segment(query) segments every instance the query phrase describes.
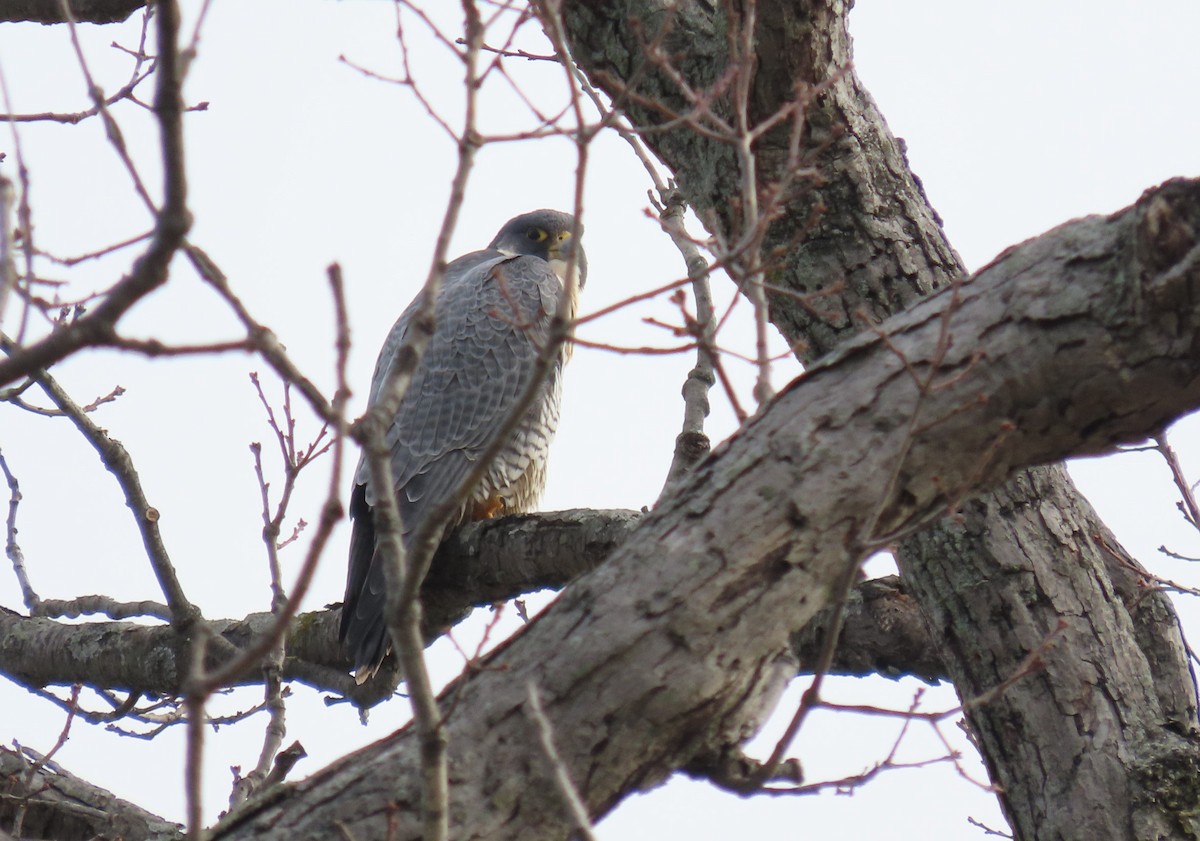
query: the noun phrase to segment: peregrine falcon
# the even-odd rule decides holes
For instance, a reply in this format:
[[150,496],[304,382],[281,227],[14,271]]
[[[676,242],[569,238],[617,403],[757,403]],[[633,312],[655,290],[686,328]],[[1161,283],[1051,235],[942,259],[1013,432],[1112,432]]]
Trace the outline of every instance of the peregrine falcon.
[[[486,249],[461,256],[448,265],[435,305],[436,328],[387,433],[394,483],[406,548],[425,518],[454,495],[505,422],[528,385],[565,287],[576,293],[568,302],[569,316],[575,315],[578,291],[585,284],[587,265],[582,249],[573,238],[574,216],[545,208],[519,216],[506,223]],[[441,526],[531,509],[545,485],[547,452],[559,418],[562,369],[570,354],[570,343],[564,343],[537,395],[456,517]],[[371,484],[364,455],[356,471],[349,509],[353,524],[340,636],[356,667],[356,678],[360,684],[375,673],[388,651],[383,567],[377,555],[372,507],[380,491]],[[413,301],[393,326],[379,355],[369,396],[371,406],[377,402],[419,302]],[[569,284],[564,280],[572,257],[579,283]]]

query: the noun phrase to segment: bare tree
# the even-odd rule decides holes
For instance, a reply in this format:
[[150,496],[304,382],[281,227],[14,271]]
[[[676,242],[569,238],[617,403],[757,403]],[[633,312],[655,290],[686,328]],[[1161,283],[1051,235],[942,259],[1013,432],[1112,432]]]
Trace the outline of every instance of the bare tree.
[[[9,548],[29,614],[0,613],[0,671],[29,688],[84,684],[112,706],[105,714],[85,709],[78,692],[57,697],[72,718],[183,722],[189,731],[189,836],[205,834],[197,789],[212,695],[227,685],[261,684],[270,719],[257,768],[243,779],[213,837],[560,838],[581,834],[629,794],[681,770],[743,793],[811,790],[787,752],[831,672],[899,671],[952,680],[1016,838],[1187,838],[1196,835],[1197,698],[1187,653],[1170,600],[1108,531],[1055,462],[1153,436],[1199,403],[1200,183],[1176,179],[1117,214],[1074,221],[1020,246],[969,278],[880,114],[854,73],[844,1],[537,3],[530,9],[464,1],[462,34],[429,29],[460,60],[467,91],[465,113],[447,119],[408,72],[400,79],[457,142],[460,168],[428,284],[436,287],[476,147],[499,141],[476,126],[472,91],[515,61],[558,60],[568,95],[558,114],[527,102],[534,123],[521,137],[570,137],[583,181],[591,138],[612,129],[656,155],[679,186],[658,182],[664,226],[682,249],[695,305],[678,298],[679,322],[668,326],[697,357],[675,469],[658,507],[644,516],[595,511],[499,520],[460,528],[434,558],[421,601],[427,638],[470,609],[550,585],[564,592],[524,633],[471,667],[426,707],[426,719],[291,786],[280,786],[300,751],[283,749],[285,681],[303,681],[368,707],[391,694],[401,677],[395,668],[360,689],[336,643],[337,610],[295,616],[340,510],[338,462],[350,436],[369,442],[370,426],[346,418],[346,310],[339,271],[328,273],[338,372],[328,393],[299,367],[189,232],[181,84],[197,42],[181,35],[175,2],[152,6],[153,56],[142,44],[124,98],[152,83],[165,185],[157,199],[128,167],[154,221],[150,233],[119,245],[142,250],[126,274],[84,308],[46,305],[27,205],[15,201],[15,244],[5,246],[0,302],[48,325],[4,334],[0,397],[22,407],[35,387],[81,431],[119,480],[162,591],[162,603],[43,601],[28,580],[16,538],[19,480],[9,469]],[[205,618],[178,579],[127,451],[89,415],[56,381],[51,366],[103,347],[152,356],[254,352],[286,385],[279,399],[259,389],[286,470],[280,501],[260,469],[265,545],[272,569],[273,610],[236,621]],[[183,831],[26,751],[3,751],[2,829],[17,837],[181,837]],[[706,385],[724,381],[719,317],[703,290],[713,268],[724,268],[755,311],[756,412],[727,446],[702,461]],[[244,334],[226,342],[185,345],[128,336],[121,323],[132,306],[180,270],[179,254],[226,305]],[[335,466],[300,575],[285,582],[277,558],[294,477],[327,449]],[[773,756],[757,763],[740,752],[797,670],[816,675]],[[60,15],[0,0],[0,20],[121,19],[128,7],[63,7]],[[775,396],[767,325],[776,327],[810,370]],[[877,550],[894,550],[903,582],[858,582],[861,562]],[[682,201],[694,208],[711,238],[697,244],[676,222]],[[296,431],[293,394],[326,429],[305,442]],[[546,35],[546,55],[529,54],[517,36],[534,20]],[[108,101],[93,85],[92,118],[120,138]],[[401,650],[414,687],[421,660],[412,640]],[[105,614],[104,622],[62,623],[82,612]],[[135,614],[163,620],[153,627],[122,623]]]

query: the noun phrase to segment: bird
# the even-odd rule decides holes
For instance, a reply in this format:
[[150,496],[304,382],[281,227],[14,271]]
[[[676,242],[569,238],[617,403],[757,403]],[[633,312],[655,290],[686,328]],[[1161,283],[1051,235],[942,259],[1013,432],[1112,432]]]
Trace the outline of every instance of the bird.
[[[394,486],[389,489],[398,502],[405,548],[427,519],[459,492],[459,488],[504,426],[530,383],[563,294],[568,292],[567,315],[573,320],[588,271],[575,216],[556,210],[542,209],[519,215],[505,223],[487,247],[450,261],[435,300],[435,329],[387,432]],[[534,397],[478,484],[470,492],[455,515],[435,526],[444,530],[465,521],[532,510],[545,486],[547,454],[559,420],[563,370],[573,345],[563,341]],[[378,553],[372,511],[382,490],[373,486],[364,454],[355,472],[349,506],[352,528],[339,638],[355,667],[355,679],[360,685],[375,674],[391,647],[385,617],[386,594],[382,560]],[[386,338],[377,361],[368,398],[369,407],[378,403],[420,302],[420,296],[403,311]]]

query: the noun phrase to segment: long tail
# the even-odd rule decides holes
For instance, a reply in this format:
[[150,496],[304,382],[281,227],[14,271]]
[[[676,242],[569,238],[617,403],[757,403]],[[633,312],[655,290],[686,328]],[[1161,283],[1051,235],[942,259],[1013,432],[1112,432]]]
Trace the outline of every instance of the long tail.
[[365,485],[357,485],[353,490],[350,503],[350,513],[353,528],[350,545],[346,593],[342,609],[339,638],[351,656],[355,665],[355,680],[360,685],[376,673],[388,651],[388,636],[385,618],[386,596],[382,566],[375,557],[375,533],[371,508],[367,503]]

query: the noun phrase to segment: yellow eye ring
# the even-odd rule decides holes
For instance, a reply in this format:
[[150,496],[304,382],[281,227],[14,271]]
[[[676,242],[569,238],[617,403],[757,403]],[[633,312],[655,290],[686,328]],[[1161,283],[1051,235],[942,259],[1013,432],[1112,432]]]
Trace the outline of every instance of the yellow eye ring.
[[545,230],[538,228],[530,228],[527,232],[527,237],[530,241],[537,242],[543,242],[548,238],[548,234]]

